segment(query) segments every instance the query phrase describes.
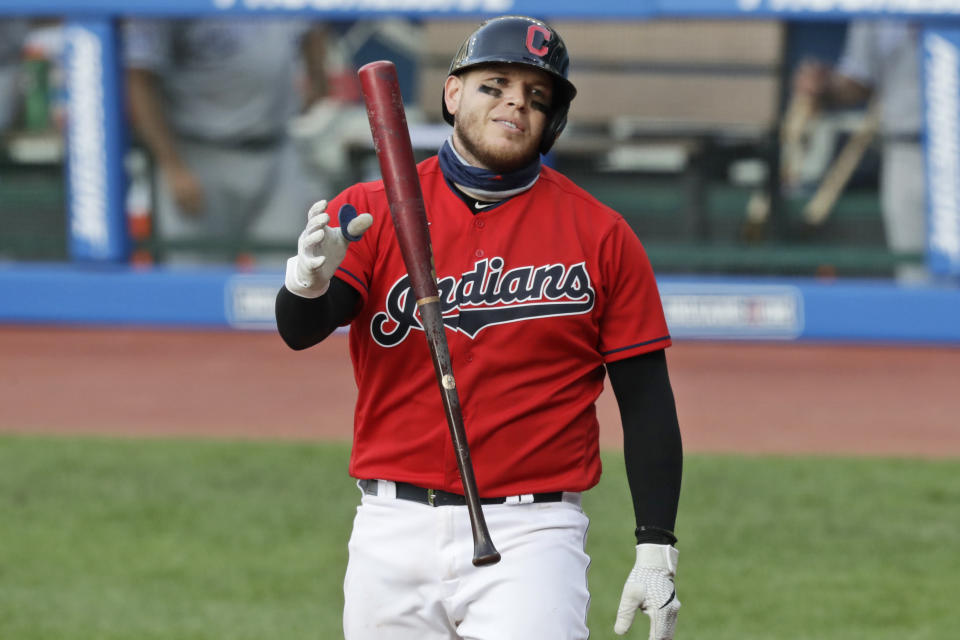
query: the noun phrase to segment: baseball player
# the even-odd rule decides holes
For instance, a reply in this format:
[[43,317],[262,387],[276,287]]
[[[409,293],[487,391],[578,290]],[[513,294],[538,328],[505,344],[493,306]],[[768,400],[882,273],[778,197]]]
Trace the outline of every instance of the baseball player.
[[[681,440],[664,351],[671,343],[652,270],[642,246],[622,217],[539,160],[562,132],[576,88],[567,80],[568,54],[560,35],[540,20],[509,15],[485,22],[467,38],[454,58],[442,92],[443,115],[455,128],[437,155],[418,164],[449,345],[484,514],[502,561],[492,566],[473,567],[469,519],[433,367],[390,218],[382,181],[359,184],[312,208],[275,304],[279,333],[290,347],[301,350],[321,341],[339,325],[350,324],[349,343],[358,391],[350,472],[363,493],[350,540],[345,584],[344,630],[346,639],[587,639],[587,518],[581,509],[580,494],[597,483],[601,472],[595,404],[607,372],[621,410],[626,464],[636,517],[636,562],[626,580],[614,631],[625,634],[639,609],[651,617],[650,639],[672,639],[679,606],[674,587],[678,556],[674,534],[682,466]],[[347,202],[364,214],[329,223]]]
[[[925,166],[921,136],[923,129],[923,113],[921,92],[920,25],[902,20],[863,20],[850,21],[842,54],[836,67],[831,68],[818,62],[806,61],[797,68],[793,81],[794,93],[806,96],[822,107],[856,106],[872,96],[879,102],[882,140],[882,158],[880,180],[881,209],[887,246],[894,252],[924,254],[927,245]],[[929,281],[930,275],[924,264],[900,263],[895,270],[897,281],[914,284]]]
[[23,53],[23,45],[29,34],[30,22],[25,19],[0,18],[0,133],[4,133],[15,122],[22,100],[22,83],[21,72]]
[[[306,210],[314,200],[318,181],[307,171],[286,128],[291,117],[324,90],[322,28],[299,19],[254,20],[238,18],[157,19],[132,17],[123,23],[124,63],[131,121],[141,142],[150,152],[156,168],[156,225],[167,262],[222,262],[226,254],[189,246],[201,242],[224,245],[234,251],[249,243],[279,241],[299,232],[303,220],[292,212]],[[310,72],[304,97],[297,87],[301,64]]]

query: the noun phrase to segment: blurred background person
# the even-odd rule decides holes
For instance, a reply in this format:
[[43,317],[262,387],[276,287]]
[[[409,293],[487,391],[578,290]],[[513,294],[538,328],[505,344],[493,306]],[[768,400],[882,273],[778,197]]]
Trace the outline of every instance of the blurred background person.
[[21,81],[21,74],[23,51],[23,46],[30,29],[30,21],[23,19],[0,19],[0,133],[7,131],[14,123],[22,103]]
[[[855,20],[850,22],[840,60],[832,67],[816,61],[806,61],[798,66],[793,79],[793,93],[809,98],[815,110],[857,106],[874,99],[879,109],[879,133],[881,137],[880,201],[888,249],[897,253],[924,254],[926,247],[926,209],[925,164],[921,140],[923,125],[920,75],[921,65],[918,46],[920,29],[918,25],[903,20]],[[925,264],[900,262],[895,271],[898,281],[909,283],[923,282],[929,278]]]
[[[248,261],[250,242],[265,246],[273,242],[281,244],[298,232],[308,206],[329,191],[320,178],[307,170],[287,133],[290,119],[326,94],[324,27],[308,21],[292,19],[206,19],[181,20],[129,19],[122,27],[129,116],[136,136],[152,158],[155,169],[154,221],[163,259],[169,262],[212,262],[225,259]],[[254,258],[261,264],[281,264],[284,259],[263,251]]]
[[[398,16],[389,18],[340,20],[328,24],[327,37],[326,77],[329,85],[326,95],[306,112],[291,122],[291,134],[314,170],[325,177],[332,186],[331,192],[338,192],[359,180],[380,178],[375,156],[363,153],[369,148],[370,130],[357,72],[365,64],[378,60],[390,60],[395,65],[408,123],[412,127],[411,136],[416,141],[416,126],[424,121],[422,112],[417,103],[423,33],[421,21]],[[436,147],[430,144],[430,154]]]

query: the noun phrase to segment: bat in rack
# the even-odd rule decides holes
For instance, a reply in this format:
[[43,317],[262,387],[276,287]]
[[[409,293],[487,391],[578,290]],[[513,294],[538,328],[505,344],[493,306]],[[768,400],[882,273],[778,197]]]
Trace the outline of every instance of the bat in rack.
[[826,171],[816,192],[804,208],[803,213],[804,219],[809,225],[818,226],[823,224],[840,198],[859,164],[877,135],[879,124],[879,104],[872,100],[861,123],[848,139],[835,159]]
[[375,61],[361,67],[358,73],[374,144],[387,194],[391,216],[429,347],[455,452],[471,524],[474,543],[473,565],[479,566],[497,563],[501,559],[492,542],[480,503],[446,337],[424,204],[395,66],[390,61]]

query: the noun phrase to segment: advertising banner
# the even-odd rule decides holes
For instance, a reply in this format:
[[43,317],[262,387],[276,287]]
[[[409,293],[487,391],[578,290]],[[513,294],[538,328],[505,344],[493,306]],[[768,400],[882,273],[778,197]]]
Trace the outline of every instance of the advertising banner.
[[120,160],[125,148],[122,105],[120,86],[122,76],[117,68],[117,45],[116,32],[109,20],[71,20],[65,31],[65,69],[69,108],[67,139],[69,250],[71,257],[78,261],[118,262],[127,260],[129,244],[124,207],[124,177]]
[[834,20],[852,17],[898,17],[926,19],[951,16],[960,17],[960,3],[955,0],[657,0],[655,12],[662,16],[741,17],[745,16],[790,18],[795,19],[827,19]]
[[925,105],[925,130],[924,143],[926,162],[928,265],[932,273],[953,275],[960,274],[960,28],[946,29],[927,27],[922,40],[923,56],[923,90]]
[[0,14],[80,14],[199,15],[221,13],[314,13],[329,17],[351,18],[376,15],[443,16],[473,16],[515,13],[554,18],[577,17],[600,19],[622,17],[724,17],[731,18],[747,16],[813,19],[840,19],[853,16],[898,16],[923,18],[960,17],[960,4],[955,0],[596,0],[590,3],[579,0],[176,0],[140,0],[134,4],[125,0],[0,0]]

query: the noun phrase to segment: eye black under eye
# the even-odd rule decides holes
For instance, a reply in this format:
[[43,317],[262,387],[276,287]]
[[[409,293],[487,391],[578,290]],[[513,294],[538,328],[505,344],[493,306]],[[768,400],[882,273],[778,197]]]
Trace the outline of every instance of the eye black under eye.
[[[502,90],[498,88],[485,84],[480,84],[477,90],[482,93],[498,98],[502,96]],[[531,107],[545,114],[549,114],[550,110],[550,105],[535,99],[530,102]],[[502,82],[502,80],[498,79],[493,82]]]

